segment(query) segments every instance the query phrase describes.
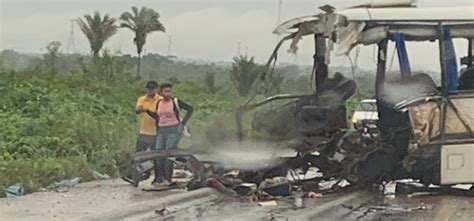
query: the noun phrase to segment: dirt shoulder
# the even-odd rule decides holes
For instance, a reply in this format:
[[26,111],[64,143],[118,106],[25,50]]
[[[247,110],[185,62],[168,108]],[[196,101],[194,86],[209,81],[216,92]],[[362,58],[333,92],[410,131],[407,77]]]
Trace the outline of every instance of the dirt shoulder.
[[[164,192],[144,192],[139,188],[135,188],[120,179],[97,181],[80,184],[70,189],[66,192],[57,192],[53,191],[47,192],[39,192],[20,197],[10,198],[0,198],[0,220],[8,220],[12,221],[19,220],[25,221],[48,220],[77,220],[84,216],[98,214],[111,210],[122,208],[131,204],[143,201],[150,200],[165,196],[183,192],[179,190],[172,190]],[[150,184],[144,182],[143,186],[149,186]]]

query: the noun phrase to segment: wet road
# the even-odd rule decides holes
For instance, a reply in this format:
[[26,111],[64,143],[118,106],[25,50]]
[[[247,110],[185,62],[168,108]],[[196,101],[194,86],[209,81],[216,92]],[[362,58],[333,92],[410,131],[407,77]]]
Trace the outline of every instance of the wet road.
[[304,208],[296,208],[293,197],[284,198],[277,200],[277,206],[262,207],[245,199],[240,199],[224,197],[217,201],[179,210],[167,215],[156,214],[151,220],[255,220],[397,220],[436,220],[445,221],[474,220],[474,198],[470,197],[448,196],[424,196],[410,197],[403,195],[390,198],[367,192],[358,192],[354,193],[327,195],[321,198],[309,199],[304,199]]
[[[109,180],[82,184],[63,193],[51,192],[42,192],[16,198],[6,198],[0,199],[0,220],[80,220],[97,214],[100,220],[107,220],[102,214],[106,212],[113,214],[121,213],[125,214],[123,218],[114,218],[109,220],[227,220],[359,220],[438,220],[443,221],[474,220],[474,197],[446,196],[420,196],[410,197],[406,195],[400,195],[393,197],[384,197],[377,193],[361,192],[343,193],[327,195],[320,198],[304,199],[303,208],[296,208],[294,196],[282,198],[276,200],[277,205],[262,207],[246,198],[242,198],[225,196],[211,189],[187,192],[180,190],[161,192],[144,192],[118,180]],[[146,211],[134,212],[132,205],[139,209],[146,205]],[[124,212],[126,207],[130,212],[130,217]],[[175,200],[176,202],[166,201],[167,198]],[[194,192],[200,192],[200,195],[193,195]],[[184,195],[180,200],[176,199]]]

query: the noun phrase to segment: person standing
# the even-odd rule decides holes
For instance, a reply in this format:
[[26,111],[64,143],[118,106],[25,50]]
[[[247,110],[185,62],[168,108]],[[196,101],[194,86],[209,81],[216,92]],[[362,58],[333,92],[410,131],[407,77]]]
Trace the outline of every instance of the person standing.
[[[148,149],[153,149],[156,147],[157,131],[157,125],[155,119],[146,114],[146,110],[155,110],[157,104],[161,98],[158,94],[158,83],[152,80],[147,82],[146,86],[147,92],[145,95],[139,97],[137,101],[135,109],[135,113],[140,115],[140,128],[139,133],[136,144],[136,148],[135,152],[140,152],[145,151]],[[122,178],[126,181],[132,183],[130,171],[127,171],[127,174]],[[154,166],[155,170],[155,178],[158,171],[158,165],[156,161]],[[149,171],[143,175],[143,179],[148,179],[149,175]]]
[[[163,98],[157,102],[155,111],[148,109],[147,113],[157,121],[159,132],[157,136],[156,149],[161,150],[175,149],[178,145],[188,122],[193,112],[193,107],[181,100],[173,97],[172,92],[172,85],[168,83],[165,83],[160,86],[160,93]],[[164,159],[159,161],[159,172],[157,175],[156,181],[164,185],[170,185],[173,171],[173,161],[166,159]],[[180,116],[180,110],[185,110],[186,114],[181,120]]]

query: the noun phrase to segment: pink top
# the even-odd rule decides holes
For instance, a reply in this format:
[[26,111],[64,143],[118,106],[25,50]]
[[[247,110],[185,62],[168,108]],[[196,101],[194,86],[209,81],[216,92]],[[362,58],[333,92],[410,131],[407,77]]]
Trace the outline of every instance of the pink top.
[[159,125],[160,127],[167,126],[172,126],[177,125],[180,123],[179,122],[174,111],[174,103],[172,99],[171,99],[167,101],[163,99],[159,101],[158,109],[157,112],[159,119]]

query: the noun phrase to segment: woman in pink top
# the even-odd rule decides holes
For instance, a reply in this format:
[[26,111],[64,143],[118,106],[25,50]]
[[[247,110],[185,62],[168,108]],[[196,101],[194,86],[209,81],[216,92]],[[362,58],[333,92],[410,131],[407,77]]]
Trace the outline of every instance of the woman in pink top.
[[[193,112],[193,107],[179,99],[173,98],[172,93],[172,85],[168,83],[165,83],[160,86],[160,93],[163,99],[159,100],[155,112],[147,110],[147,113],[157,121],[158,131],[156,149],[161,150],[172,149],[177,148],[182,135],[183,130]],[[161,183],[164,185],[170,185],[173,171],[173,162],[166,159],[159,162],[159,172],[153,183]],[[180,109],[187,111],[183,119],[180,118]]]

